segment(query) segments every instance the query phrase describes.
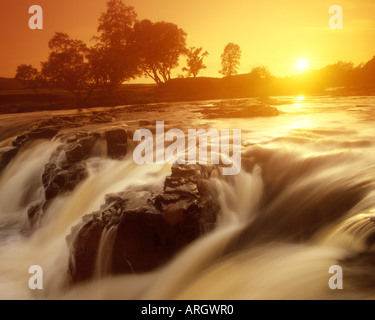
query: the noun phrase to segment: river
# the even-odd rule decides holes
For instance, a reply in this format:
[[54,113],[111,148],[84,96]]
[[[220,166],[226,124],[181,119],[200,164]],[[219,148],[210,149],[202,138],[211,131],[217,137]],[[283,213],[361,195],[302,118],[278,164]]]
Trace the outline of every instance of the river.
[[[87,160],[89,176],[72,191],[54,199],[44,214],[43,222],[32,232],[28,231],[27,207],[43,197],[42,173],[53,152],[62,143],[57,139],[36,141],[21,150],[0,175],[0,299],[374,299],[375,227],[375,97],[304,97],[273,97],[280,116],[271,117],[207,119],[198,111],[202,108],[211,108],[216,101],[176,103],[166,104],[162,112],[156,108],[149,111],[134,110],[110,126],[121,124],[133,127],[142,119],[152,122],[165,121],[169,127],[185,131],[190,128],[242,129],[242,170],[237,176],[222,178],[211,178],[210,185],[216,191],[221,210],[215,229],[192,243],[161,268],[145,274],[110,276],[93,280],[83,285],[67,286],[66,280],[69,251],[66,240],[73,226],[79,224],[83,216],[99,209],[107,194],[122,191],[131,186],[161,185],[170,170],[170,164],[136,165],[129,153],[123,160],[109,159],[99,147],[94,156]],[[0,147],[5,147],[34,121],[71,113],[67,112],[0,115]],[[29,266],[38,265],[43,268],[43,290],[29,290]],[[329,286],[330,266],[341,266],[343,271],[343,290],[333,290]]]

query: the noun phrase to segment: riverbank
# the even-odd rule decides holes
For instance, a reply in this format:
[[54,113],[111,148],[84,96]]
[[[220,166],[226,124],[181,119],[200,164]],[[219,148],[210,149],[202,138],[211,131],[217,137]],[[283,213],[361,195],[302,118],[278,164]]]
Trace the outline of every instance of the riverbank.
[[254,81],[248,74],[224,78],[195,78],[173,79],[168,84],[160,86],[152,84],[127,84],[120,86],[113,94],[100,90],[94,91],[90,98],[83,102],[78,103],[73,94],[63,90],[53,89],[38,89],[37,92],[31,89],[27,89],[17,86],[15,82],[8,81],[0,85],[0,114],[81,109],[86,108],[109,107],[128,105],[164,103],[187,101],[202,101],[207,100],[230,99],[260,98],[264,100],[272,96],[320,96],[324,95],[333,96],[375,96],[375,87],[371,86],[365,87],[345,87],[325,89],[312,84],[304,87],[285,86],[281,80],[275,80],[266,84]]

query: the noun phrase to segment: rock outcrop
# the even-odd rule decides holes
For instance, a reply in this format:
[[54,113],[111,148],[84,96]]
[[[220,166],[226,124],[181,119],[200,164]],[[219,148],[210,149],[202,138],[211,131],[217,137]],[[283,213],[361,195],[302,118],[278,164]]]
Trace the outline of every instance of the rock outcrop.
[[127,151],[127,133],[125,130],[121,129],[114,129],[105,132],[105,136],[107,144],[107,148],[108,156],[115,159],[120,158],[126,155]]
[[[174,165],[170,176],[166,178],[163,188],[149,188],[145,190],[139,187],[129,189],[122,193],[108,196],[100,211],[83,217],[83,224],[73,229],[68,241],[70,248],[69,275],[71,282],[76,283],[88,280],[97,275],[98,269],[102,270],[102,274],[139,273],[150,271],[162,265],[172,258],[177,252],[202,235],[210,231],[214,227],[219,207],[212,192],[209,187],[208,179],[214,174],[218,174],[215,167],[196,165]],[[100,256],[100,250],[105,250],[107,258]],[[111,239],[105,243],[106,234],[110,234]]]
[[107,143],[108,151],[108,155],[114,158],[119,158],[126,155],[127,135],[125,130],[118,128],[103,132],[102,134],[94,132],[78,132],[71,136],[66,138],[64,143],[58,147],[51,157],[50,161],[46,165],[42,177],[42,181],[44,189],[45,200],[42,204],[32,205],[28,209],[28,214],[31,225],[34,225],[35,223],[43,213],[43,209],[47,206],[49,202],[58,196],[68,192],[73,191],[78,184],[88,177],[88,172],[85,160],[89,159],[92,155],[92,151],[95,145],[105,138]]
[[[31,129],[18,136],[15,140],[12,141],[11,146],[0,149],[0,173],[16,155],[21,148],[31,142],[40,139],[52,140],[62,129],[83,127],[88,124],[93,124],[106,123],[114,121],[116,115],[109,112],[94,112],[91,114],[83,114],[66,116],[54,117],[46,120],[40,121],[34,125]],[[83,139],[78,143],[83,146],[82,156],[89,149],[93,140],[92,138],[87,140]],[[119,129],[114,137],[116,139],[120,133],[118,132],[122,131],[122,138],[126,137],[126,131]],[[80,152],[78,147],[72,151],[72,155],[76,156]],[[120,143],[116,140],[113,144],[116,146]],[[121,155],[123,155],[123,147],[121,150]],[[110,142],[112,136],[108,137]],[[116,129],[111,131],[109,132],[116,131]]]
[[8,146],[10,147],[7,147],[0,149],[0,172],[5,168],[17,153],[18,152],[18,148],[13,146]]

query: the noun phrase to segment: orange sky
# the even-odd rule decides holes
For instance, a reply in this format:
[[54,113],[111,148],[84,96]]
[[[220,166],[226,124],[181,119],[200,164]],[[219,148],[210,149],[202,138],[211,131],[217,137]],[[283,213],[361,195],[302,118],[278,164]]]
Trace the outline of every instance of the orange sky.
[[[296,73],[295,64],[298,59],[303,58],[308,59],[310,68],[319,68],[339,60],[352,61],[356,64],[369,60],[375,55],[375,0],[337,0],[331,2],[327,0],[265,0],[259,1],[249,0],[125,0],[127,4],[134,6],[140,19],[161,20],[176,23],[188,33],[188,45],[193,46],[203,46],[210,54],[205,60],[208,68],[199,75],[219,77],[220,56],[226,43],[231,42],[239,44],[242,50],[240,73],[249,72],[253,66],[267,65],[273,74],[280,76]],[[96,31],[98,17],[105,8],[106,0],[1,0],[0,57],[0,77],[14,77],[16,66],[22,63],[31,64],[39,68],[41,60],[45,60],[48,54],[48,39],[57,31],[65,32],[74,37],[88,42]],[[37,4],[44,9],[44,30],[29,30],[28,25],[28,7]],[[344,11],[344,30],[331,30],[328,25],[330,16],[328,12],[330,5],[341,5]],[[182,72],[176,69],[175,74]]]

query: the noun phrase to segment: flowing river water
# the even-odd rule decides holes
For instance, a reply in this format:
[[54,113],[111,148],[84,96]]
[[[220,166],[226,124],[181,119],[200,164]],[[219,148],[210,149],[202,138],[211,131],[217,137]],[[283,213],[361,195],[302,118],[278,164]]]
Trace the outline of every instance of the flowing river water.
[[[49,206],[40,225],[31,233],[27,231],[28,221],[26,208],[43,197],[42,173],[51,156],[61,142],[57,137],[51,141],[37,140],[21,150],[0,175],[0,299],[370,299],[375,298],[375,277],[372,271],[375,263],[375,97],[280,97],[275,100],[281,113],[276,117],[205,119],[196,108],[211,107],[213,102],[205,102],[169,104],[165,113],[140,111],[130,113],[124,123],[137,123],[141,118],[152,122],[163,120],[171,127],[185,131],[189,128],[242,129],[242,170],[237,176],[222,178],[211,178],[210,185],[215,192],[221,209],[215,229],[192,243],[165,265],[149,273],[141,274],[99,277],[83,285],[65,286],[69,254],[66,238],[84,215],[98,210],[104,202],[105,195],[122,191],[131,186],[161,185],[170,171],[170,164],[136,165],[130,153],[122,160],[109,159],[100,145],[96,146],[94,156],[87,160],[89,176],[72,191],[55,198]],[[0,147],[5,147],[34,120],[51,117],[51,113],[40,113],[0,116]],[[30,290],[28,269],[35,264],[43,268],[43,290]],[[336,264],[343,268],[343,290],[331,290],[328,284],[330,277],[329,268]],[[105,257],[111,242],[110,231],[100,249],[99,257]],[[254,164],[248,170],[248,162]]]

